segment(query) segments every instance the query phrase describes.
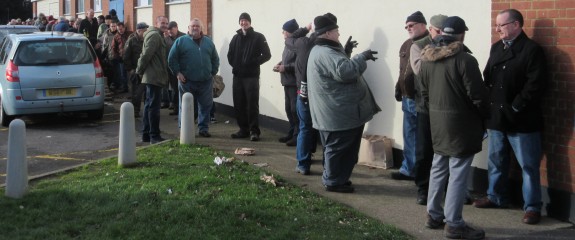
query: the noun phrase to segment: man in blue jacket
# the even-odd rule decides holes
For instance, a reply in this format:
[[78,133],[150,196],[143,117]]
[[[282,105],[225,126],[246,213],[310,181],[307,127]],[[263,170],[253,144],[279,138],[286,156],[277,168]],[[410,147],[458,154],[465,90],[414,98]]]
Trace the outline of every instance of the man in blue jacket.
[[198,123],[199,135],[203,137],[211,137],[209,131],[210,112],[213,102],[212,90],[213,84],[213,76],[218,72],[219,64],[219,56],[211,39],[203,35],[202,30],[203,27],[201,22],[197,17],[190,21],[188,28],[188,35],[177,38],[173,44],[168,56],[168,64],[172,72],[176,75],[179,85],[180,107],[182,97],[184,93],[191,92],[198,103]]

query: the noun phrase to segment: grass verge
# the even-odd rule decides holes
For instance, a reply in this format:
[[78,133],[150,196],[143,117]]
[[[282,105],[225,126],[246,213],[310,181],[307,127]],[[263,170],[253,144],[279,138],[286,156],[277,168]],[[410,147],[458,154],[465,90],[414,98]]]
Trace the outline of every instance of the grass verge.
[[226,156],[208,147],[195,145],[187,146],[172,141],[164,144],[138,150],[138,164],[131,168],[118,168],[116,158],[99,161],[70,172],[31,182],[29,193],[22,199],[16,200],[4,197],[4,188],[0,202],[0,239],[228,239],[412,239],[393,226],[383,224],[350,208],[288,183],[278,188],[259,179],[263,171],[240,161],[218,166],[213,161],[215,156]]

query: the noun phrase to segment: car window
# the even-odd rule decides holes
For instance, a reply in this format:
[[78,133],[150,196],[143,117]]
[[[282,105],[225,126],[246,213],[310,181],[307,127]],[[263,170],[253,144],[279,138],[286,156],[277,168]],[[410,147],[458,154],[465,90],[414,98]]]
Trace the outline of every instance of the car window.
[[12,47],[12,42],[8,40],[4,40],[2,44],[0,44],[1,47],[0,52],[0,64],[5,64],[5,63],[8,58],[8,54],[9,54]]
[[3,28],[5,29],[0,29],[0,40],[2,40],[9,34],[16,34],[31,33],[39,31],[39,29],[31,28]]
[[94,63],[94,58],[91,49],[86,40],[62,40],[46,39],[48,40],[34,41],[24,41],[19,44],[14,60],[15,64],[19,66],[46,65],[70,65]]

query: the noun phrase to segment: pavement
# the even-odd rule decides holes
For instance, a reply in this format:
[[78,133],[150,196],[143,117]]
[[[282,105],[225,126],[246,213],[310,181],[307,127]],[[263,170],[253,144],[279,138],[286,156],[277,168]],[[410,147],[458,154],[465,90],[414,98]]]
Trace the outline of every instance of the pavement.
[[[270,173],[281,176],[285,181],[351,207],[386,224],[393,225],[417,239],[444,239],[443,230],[428,230],[424,225],[426,221],[426,207],[416,204],[417,189],[413,181],[399,181],[391,179],[391,173],[398,170],[394,169],[386,170],[357,165],[354,170],[351,179],[356,192],[350,194],[326,192],[321,181],[322,168],[321,159],[321,146],[318,145],[318,151],[314,155],[310,175],[305,176],[295,172],[296,160],[296,148],[278,142],[278,138],[284,135],[286,131],[277,127],[262,127],[261,140],[257,142],[253,142],[246,139],[231,139],[230,134],[238,130],[234,118],[217,112],[216,117],[219,122],[211,125],[209,130],[213,137],[207,138],[196,135],[196,143],[209,146],[232,154],[236,148],[243,147],[255,148],[256,153],[252,156],[235,156],[251,164],[266,164],[265,170]],[[463,211],[463,217],[469,225],[485,230],[487,239],[575,239],[575,229],[573,224],[546,217],[537,225],[529,225],[522,223],[523,212],[519,207],[506,209],[479,209],[466,204]],[[167,116],[168,109],[163,109],[161,116],[161,130],[164,138],[177,139],[180,134],[175,116]]]

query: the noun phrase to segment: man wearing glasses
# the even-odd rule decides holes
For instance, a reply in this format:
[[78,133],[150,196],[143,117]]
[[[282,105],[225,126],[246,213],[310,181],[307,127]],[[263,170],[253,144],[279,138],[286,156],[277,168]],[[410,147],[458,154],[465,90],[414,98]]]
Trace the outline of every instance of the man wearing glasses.
[[507,182],[511,149],[522,169],[523,183],[522,188],[524,203],[523,208],[525,212],[523,222],[527,224],[537,224],[541,218],[540,162],[542,157],[541,140],[541,131],[543,124],[542,111],[540,107],[546,83],[546,79],[549,75],[546,66],[546,58],[542,48],[525,34],[522,29],[524,21],[522,14],[513,8],[501,11],[497,16],[495,29],[501,40],[492,45],[489,58],[484,73],[485,82],[490,91],[491,116],[486,125],[489,134],[488,151],[488,168],[489,186],[487,192],[487,197],[477,200],[473,205],[479,208],[499,208],[506,207],[508,203],[508,197]]
[[403,154],[404,158],[401,166],[398,172],[392,173],[391,177],[396,180],[414,180],[415,153],[417,126],[417,115],[415,107],[415,93],[414,80],[415,76],[412,68],[410,64],[410,49],[414,41],[421,39],[429,35],[429,33],[426,28],[427,23],[422,13],[418,11],[407,17],[405,28],[409,34],[409,38],[402,45],[399,52],[400,60],[400,71],[399,78],[395,87],[395,97],[398,102],[402,102],[402,111],[404,112],[403,125],[403,131],[404,145]]

